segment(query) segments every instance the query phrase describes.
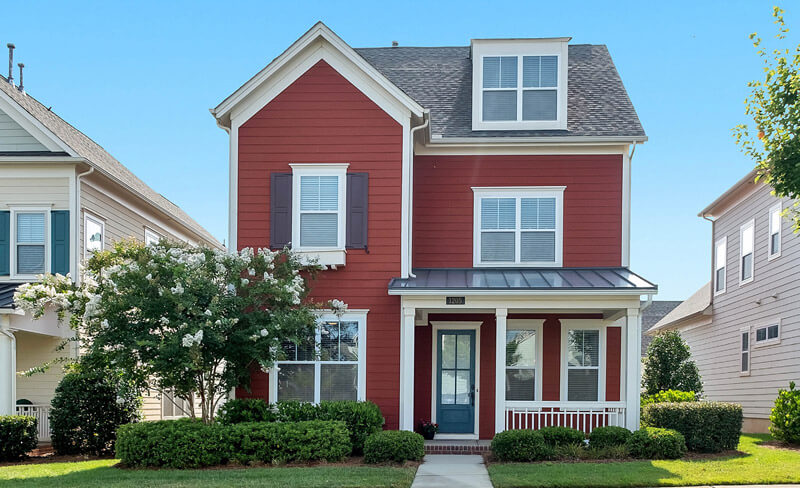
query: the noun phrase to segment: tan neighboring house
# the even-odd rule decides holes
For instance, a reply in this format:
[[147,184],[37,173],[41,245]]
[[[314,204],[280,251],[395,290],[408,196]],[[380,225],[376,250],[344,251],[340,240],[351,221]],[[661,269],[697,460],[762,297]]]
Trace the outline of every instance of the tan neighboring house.
[[[134,238],[150,243],[163,237],[196,245],[205,244],[221,248],[222,244],[181,209],[144,183],[100,146],[4,77],[0,76],[0,415],[18,413],[39,417],[40,441],[49,437],[47,413],[56,387],[63,373],[59,364],[42,373],[27,377],[14,374],[60,357],[76,357],[76,348],[57,351],[57,346],[72,333],[67,325],[59,325],[53,314],[36,321],[13,307],[13,291],[19,284],[35,280],[37,275],[47,272],[76,275],[82,260],[94,250],[107,248],[119,239]],[[154,396],[145,400],[145,418],[152,419],[179,415],[171,403]]]
[[783,210],[793,205],[793,201],[773,196],[771,187],[754,181],[755,173],[751,172],[698,214],[712,222],[712,246],[711,281],[652,327],[647,333],[652,335],[668,329],[677,329],[688,343],[701,373],[706,397],[711,400],[739,403],[743,406],[746,432],[765,432],[769,425],[769,415],[779,388],[787,388],[790,381],[800,382],[800,236],[793,233],[791,221],[781,216]]

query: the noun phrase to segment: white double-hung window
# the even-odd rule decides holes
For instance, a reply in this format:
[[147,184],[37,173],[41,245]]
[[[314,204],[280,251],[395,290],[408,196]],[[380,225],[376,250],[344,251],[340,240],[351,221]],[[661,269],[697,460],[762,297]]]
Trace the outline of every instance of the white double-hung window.
[[87,213],[84,216],[84,232],[85,236],[84,247],[84,257],[88,258],[94,253],[103,250],[104,242],[104,230],[105,224],[103,220]]
[[567,341],[566,345],[567,355],[567,401],[576,401],[593,402],[600,400],[600,386],[601,380],[600,371],[601,335],[599,329],[570,329],[567,333]]
[[540,328],[533,326],[516,326],[510,323],[506,335],[506,389],[505,400],[510,401],[537,401],[537,385],[536,376],[538,351],[537,336]]
[[739,279],[740,285],[751,282],[754,278],[754,220],[751,221],[741,226],[740,231],[740,270]]
[[49,236],[48,228],[49,218],[49,211],[26,209],[15,210],[13,212],[13,222],[14,248],[12,252],[14,273],[18,276],[31,276],[45,273],[49,269],[48,262],[48,248],[47,244]]
[[[292,248],[298,252],[319,252],[320,264],[342,264],[345,245],[345,232],[347,164],[292,164],[293,176],[292,209]],[[330,252],[341,252],[341,262],[337,262],[339,258],[330,256]]]
[[770,260],[780,256],[781,252],[782,223],[782,219],[781,215],[782,211],[782,206],[780,202],[770,209],[769,214],[769,230],[768,253],[768,259]]
[[564,187],[511,187],[507,188],[474,188],[474,266],[561,266],[563,253],[563,197]]
[[715,295],[724,293],[726,289],[726,280],[727,276],[726,271],[727,267],[726,263],[727,257],[727,237],[724,237],[716,241],[715,245],[714,258],[715,267],[714,270],[714,291]]

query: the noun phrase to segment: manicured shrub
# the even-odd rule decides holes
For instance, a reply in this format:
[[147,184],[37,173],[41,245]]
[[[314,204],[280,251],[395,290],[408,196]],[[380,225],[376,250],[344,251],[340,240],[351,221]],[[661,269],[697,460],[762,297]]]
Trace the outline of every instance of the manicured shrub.
[[594,449],[603,449],[611,447],[624,446],[631,434],[631,431],[622,427],[614,426],[605,426],[594,429],[589,436],[589,446]]
[[0,461],[13,461],[24,458],[28,452],[37,447],[37,419],[29,416],[15,416],[0,416]]
[[559,446],[572,445],[581,445],[585,439],[585,435],[583,431],[567,427],[549,426],[539,429],[547,445],[554,448]]
[[642,383],[646,393],[650,395],[671,389],[683,391],[702,392],[702,384],[698,367],[691,359],[690,348],[677,331],[667,331],[654,337],[647,349],[647,353],[643,363]]
[[363,453],[366,440],[370,435],[381,431],[385,421],[379,408],[375,403],[368,401],[363,402],[351,401],[333,401],[329,402],[321,402],[318,406],[318,420],[343,421],[347,425],[354,454],[359,454]]
[[512,462],[526,462],[543,460],[553,455],[553,449],[546,444],[545,439],[540,431],[522,429],[518,430],[509,430],[496,434],[491,444],[492,455],[499,461]]
[[270,423],[243,423],[227,426],[226,431],[231,459],[243,464],[249,464],[255,462],[271,463],[278,462],[304,462],[316,460],[339,461],[351,454],[352,447],[346,424],[340,421],[306,421],[302,422]]
[[272,406],[262,399],[234,399],[226,402],[219,410],[217,417],[217,421],[226,425],[247,422],[272,422],[277,420],[277,415]]
[[771,424],[769,429],[771,434],[776,438],[785,442],[793,444],[800,444],[800,390],[795,389],[795,383],[791,381],[788,390],[782,389],[780,390],[770,417]]
[[674,430],[652,427],[645,427],[632,433],[626,443],[626,447],[631,456],[644,459],[677,459],[683,456],[687,450],[683,435]]
[[687,448],[692,451],[705,452],[718,452],[735,449],[738,445],[741,432],[743,419],[741,406],[736,404],[717,402],[684,402],[680,403],[660,403],[648,405],[642,409],[642,425],[676,430],[685,437]]
[[55,390],[50,416],[51,439],[54,450],[60,455],[83,454],[105,455],[113,453],[118,426],[138,420],[141,399],[118,375],[106,370],[85,369],[79,366],[77,370],[69,373],[64,376]]
[[665,391],[661,391],[651,395],[642,395],[641,400],[641,407],[654,403],[670,403],[691,402],[696,400],[696,394],[692,391],[667,390]]
[[424,439],[420,434],[408,431],[381,431],[372,434],[367,438],[364,447],[365,462],[370,463],[377,463],[393,461],[395,462],[416,461],[421,460],[424,455]]

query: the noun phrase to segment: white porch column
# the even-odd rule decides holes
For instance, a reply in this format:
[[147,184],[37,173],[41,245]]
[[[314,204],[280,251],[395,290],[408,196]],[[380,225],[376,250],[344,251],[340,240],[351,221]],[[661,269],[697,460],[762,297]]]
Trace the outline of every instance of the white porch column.
[[411,307],[403,307],[401,327],[400,348],[400,409],[399,429],[403,430],[414,431],[414,366],[415,350],[414,346],[415,336],[415,308]]
[[14,335],[9,329],[10,321],[8,315],[0,315],[0,415],[15,415],[16,389],[16,341]]
[[495,403],[495,434],[505,430],[506,417],[505,408],[505,394],[506,388],[505,384],[506,376],[506,341],[507,319],[508,310],[504,308],[498,308],[496,311],[496,337],[495,352],[496,356]]
[[628,308],[626,318],[626,374],[625,378],[626,406],[626,423],[625,427],[631,430],[639,429],[640,413],[641,356],[641,332],[639,308]]

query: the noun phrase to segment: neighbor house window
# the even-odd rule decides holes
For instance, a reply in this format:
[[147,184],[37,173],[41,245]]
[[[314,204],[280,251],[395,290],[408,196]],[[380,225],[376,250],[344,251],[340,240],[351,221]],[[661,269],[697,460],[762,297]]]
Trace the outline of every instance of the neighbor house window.
[[104,221],[88,214],[86,214],[84,220],[84,231],[85,235],[84,250],[84,256],[89,257],[94,253],[102,250],[104,245]]
[[364,396],[365,333],[366,329],[366,313],[348,313],[340,318],[335,316],[324,316],[319,323],[315,335],[302,342],[284,342],[282,349],[284,358],[276,363],[275,393],[278,401],[296,401],[316,403],[323,401],[354,400],[363,400]]
[[556,121],[558,117],[559,58],[556,54],[545,56],[483,56],[482,77],[482,122],[530,121]]
[[14,252],[15,260],[15,270],[17,275],[34,275],[46,273],[47,244],[47,230],[48,212],[21,210],[15,212],[15,248]]
[[506,401],[535,401],[536,356],[536,330],[507,330],[506,337]]
[[562,239],[563,187],[556,188],[515,188],[489,189],[475,188],[474,261],[476,265],[525,265],[560,266],[562,259]]
[[753,280],[754,270],[754,221],[751,220],[740,228],[740,284],[748,283]]
[[750,370],[750,328],[743,328],[740,332],[741,341],[740,344],[740,374],[749,374]]
[[726,289],[726,271],[727,249],[727,237],[718,240],[715,245],[715,253],[714,257],[715,269],[714,279],[715,287],[715,294],[723,293]]
[[756,327],[755,332],[756,344],[758,345],[766,343],[780,342],[780,323],[774,323],[764,326]]
[[162,238],[162,236],[150,229],[145,228],[144,237],[144,241],[146,246],[157,245]]
[[782,210],[781,203],[779,203],[769,210],[769,231],[768,258],[772,259],[781,255],[782,220],[781,216]]
[[187,417],[191,415],[191,405],[186,399],[180,398],[175,395],[173,390],[167,390],[162,393],[161,402],[162,418],[166,419],[171,418]]
[[567,401],[599,401],[600,331],[595,329],[586,330],[569,330],[567,334]]
[[292,240],[293,248],[301,250],[321,250],[344,249],[345,231],[346,164],[305,164],[301,165],[293,165],[293,213]]

